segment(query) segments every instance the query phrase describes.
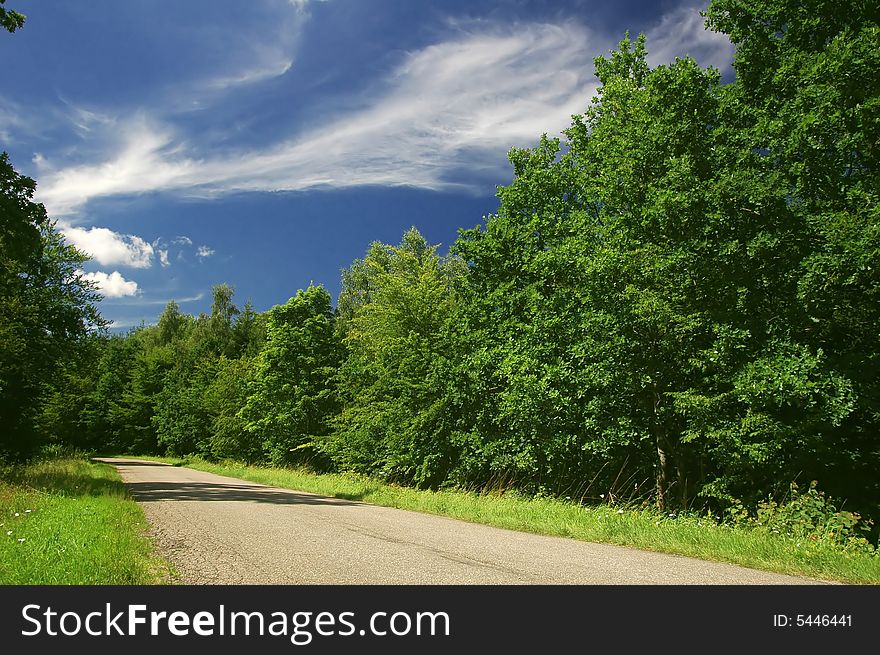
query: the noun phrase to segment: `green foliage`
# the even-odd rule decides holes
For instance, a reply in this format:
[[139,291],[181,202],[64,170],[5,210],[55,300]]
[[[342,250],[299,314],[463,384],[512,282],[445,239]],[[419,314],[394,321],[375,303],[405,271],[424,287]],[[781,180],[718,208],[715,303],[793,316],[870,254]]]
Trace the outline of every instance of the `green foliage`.
[[796,483],[791,483],[788,497],[779,502],[769,498],[758,503],[755,512],[751,513],[738,501],[726,510],[729,521],[735,525],[759,528],[799,542],[824,542],[843,549],[873,554],[876,550],[869,540],[873,521],[864,518],[858,513],[838,509],[836,503],[817,488],[817,481],[812,481],[802,493]]
[[231,359],[223,357],[215,362],[214,375],[202,393],[202,406],[210,421],[208,428],[208,443],[200,449],[208,457],[218,459],[233,458],[249,462],[261,461],[263,455],[261,435],[247,429],[247,424],[242,417],[241,411],[247,403],[249,390],[254,383],[255,369],[255,361],[249,358]]
[[334,330],[330,296],[323,287],[310,286],[306,291],[301,290],[286,303],[269,310],[266,322],[266,342],[255,363],[255,374],[248,392],[248,400],[240,413],[247,431],[263,440],[264,451],[271,462],[279,464],[310,460],[315,457],[314,440],[329,434],[329,421],[339,408],[333,379],[343,353]]
[[203,407],[202,397],[213,376],[210,366],[202,365],[190,371],[179,367],[170,370],[164,378],[161,389],[155,396],[155,409],[151,420],[157,435],[157,441],[160,448],[169,455],[177,456],[207,451],[210,437],[210,420]]
[[365,258],[343,273],[343,287],[340,296],[342,330],[348,354],[339,375],[344,407],[336,420],[333,437],[322,442],[322,448],[341,468],[378,474],[389,479],[430,486],[443,482],[451,467],[447,403],[442,372],[447,358],[454,354],[454,346],[447,337],[447,326],[457,304],[451,285],[466,270],[457,258],[442,259],[414,227],[405,234],[399,247],[373,242]]
[[170,301],[160,315],[155,333],[155,338],[157,345],[164,346],[174,343],[183,339],[191,328],[192,324],[191,317],[181,314],[180,309],[176,302]]
[[[11,33],[15,32],[15,30],[23,27],[26,17],[20,13],[12,10],[8,10],[0,6],[0,27],[1,27]],[[0,5],[5,4],[5,0],[0,0]]]
[[47,216],[43,205],[32,201],[36,182],[17,173],[4,152],[0,157],[0,426],[0,452],[20,457],[34,451],[42,438],[36,427],[45,388],[91,335],[105,326],[95,306],[99,296],[91,283],[83,279],[79,266],[88,258],[66,243]]
[[[714,0],[707,11],[709,25],[728,34],[736,47],[737,82],[728,88],[728,116],[736,128],[739,174],[773,198],[779,219],[798,228],[788,240],[794,250],[793,256],[776,261],[786,287],[772,299],[788,306],[778,325],[794,340],[821,354],[825,371],[851,387],[849,412],[836,418],[810,445],[791,458],[806,476],[819,478],[831,494],[861,503],[880,494],[876,473],[880,383],[874,371],[880,361],[875,329],[880,319],[880,185],[878,177],[880,126],[880,11],[875,3],[828,0],[749,2]],[[761,214],[767,213],[767,202],[754,208]],[[806,436],[816,435],[815,426]]]
[[[467,327],[475,332],[460,378],[471,380],[485,406],[471,410],[468,446],[477,477],[495,477],[528,489],[582,494],[593,487],[628,496],[654,478],[654,497],[661,508],[739,497],[755,500],[800,474],[823,477],[835,493],[865,504],[878,490],[867,469],[876,466],[876,376],[867,373],[876,359],[877,230],[876,121],[865,122],[876,102],[876,22],[868,9],[834,19],[830,31],[792,3],[713,2],[708,13],[714,25],[731,29],[737,47],[737,82],[721,86],[718,74],[684,58],[652,70],[647,64],[644,38],[622,41],[620,50],[595,62],[601,86],[585,115],[575,117],[564,142],[544,138],[536,148],[511,151],[515,182],[499,190],[501,208],[482,228],[463,232],[456,249],[472,266],[465,285]],[[813,111],[834,125],[827,140],[797,122],[812,119]],[[823,17],[834,3],[820,3]]]
[[595,63],[602,86],[584,117],[576,117],[564,143],[544,138],[536,149],[511,151],[516,180],[499,191],[501,209],[487,220],[486,229],[464,232],[457,248],[473,266],[468,281],[469,321],[480,333],[473,363],[497,407],[476,430],[485,440],[490,469],[534,489],[550,486],[582,492],[590,479],[579,479],[585,470],[599,472],[598,488],[611,489],[624,479],[632,487],[656,476],[659,503],[665,507],[668,488],[677,483],[680,502],[686,505],[693,492],[687,469],[700,453],[681,439],[682,415],[674,401],[675,394],[715,394],[714,375],[730,365],[714,343],[717,335],[732,333],[731,321],[711,305],[728,299],[731,280],[712,254],[725,236],[714,224],[705,190],[714,169],[711,158],[716,139],[709,126],[718,123],[718,76],[687,59],[650,71],[643,37],[634,43],[624,39],[620,51]]

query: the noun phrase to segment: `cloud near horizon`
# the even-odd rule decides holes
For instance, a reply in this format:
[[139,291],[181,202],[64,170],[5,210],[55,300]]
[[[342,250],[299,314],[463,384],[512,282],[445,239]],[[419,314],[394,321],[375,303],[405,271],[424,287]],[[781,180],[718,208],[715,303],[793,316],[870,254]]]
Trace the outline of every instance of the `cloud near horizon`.
[[77,271],[84,280],[90,281],[95,283],[100,293],[107,298],[117,298],[130,296],[134,296],[138,294],[138,285],[135,281],[127,280],[117,271],[110,273],[99,271],[91,272]]

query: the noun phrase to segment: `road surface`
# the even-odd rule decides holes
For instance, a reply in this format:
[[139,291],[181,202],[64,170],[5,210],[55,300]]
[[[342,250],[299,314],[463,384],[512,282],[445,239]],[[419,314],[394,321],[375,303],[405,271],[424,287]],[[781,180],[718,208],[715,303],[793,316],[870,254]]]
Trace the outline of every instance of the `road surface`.
[[802,584],[814,581],[683,557],[506,530],[452,519],[270,487],[190,469],[139,460],[102,458],[117,467],[133,498],[143,506],[158,553],[174,563],[184,584]]

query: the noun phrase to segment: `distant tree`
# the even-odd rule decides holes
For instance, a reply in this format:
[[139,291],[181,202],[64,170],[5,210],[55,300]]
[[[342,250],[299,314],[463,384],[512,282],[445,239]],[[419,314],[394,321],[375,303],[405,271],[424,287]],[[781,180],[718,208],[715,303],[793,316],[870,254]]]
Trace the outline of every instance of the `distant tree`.
[[204,406],[203,396],[213,377],[213,360],[205,360],[193,366],[171,365],[165,374],[154,398],[154,410],[151,421],[156,433],[158,446],[169,455],[179,456],[198,453],[203,455],[210,451],[209,442],[211,435],[211,419]]
[[82,343],[61,365],[45,386],[42,403],[36,423],[36,431],[50,442],[62,444],[85,450],[99,450],[105,448],[108,440],[108,432],[106,428],[106,413],[96,406],[100,369],[98,365],[107,346],[107,336],[95,335]]
[[255,311],[252,304],[248,301],[236,319],[232,329],[232,357],[239,357],[253,359],[261,350],[266,338],[266,316]]
[[183,339],[187,331],[191,324],[191,318],[181,313],[179,306],[175,301],[170,301],[159,316],[156,333],[156,337],[159,345],[167,345]]
[[210,437],[205,449],[205,456],[218,459],[228,458],[250,462],[261,461],[263,454],[263,446],[261,438],[257,432],[248,430],[246,422],[242,417],[241,411],[247,402],[249,389],[253,386],[255,371],[255,360],[247,357],[232,359],[221,357],[216,363],[213,377],[203,393],[202,405],[210,419]]

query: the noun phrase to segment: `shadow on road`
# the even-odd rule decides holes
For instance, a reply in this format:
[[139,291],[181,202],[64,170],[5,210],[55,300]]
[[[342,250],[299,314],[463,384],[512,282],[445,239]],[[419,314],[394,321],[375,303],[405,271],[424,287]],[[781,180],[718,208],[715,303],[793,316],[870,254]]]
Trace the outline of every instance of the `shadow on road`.
[[178,482],[132,482],[125,485],[135,501],[238,501],[289,505],[294,504],[349,506],[357,503],[348,500],[318,496],[291,491],[252,486],[221,483]]
[[125,459],[111,458],[94,457],[90,458],[93,462],[109,464],[117,466],[140,466],[165,467],[176,466],[171,464],[161,462],[142,460]]

